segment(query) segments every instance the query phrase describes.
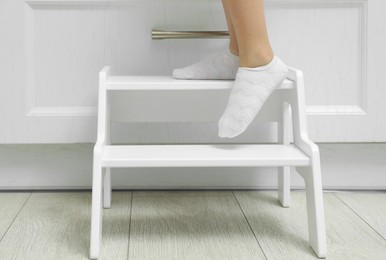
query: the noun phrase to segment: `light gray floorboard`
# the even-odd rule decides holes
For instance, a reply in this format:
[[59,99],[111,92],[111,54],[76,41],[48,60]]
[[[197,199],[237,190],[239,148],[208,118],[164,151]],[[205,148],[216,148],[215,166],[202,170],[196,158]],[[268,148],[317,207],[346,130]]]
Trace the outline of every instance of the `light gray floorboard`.
[[[278,203],[276,191],[255,192],[253,191],[235,191],[234,193],[242,208],[260,243],[268,259],[318,259],[308,244],[308,231],[305,193],[301,191],[291,191],[291,208],[282,208]],[[327,237],[327,259],[347,260],[362,259],[386,259],[386,241],[332,193],[324,193],[324,197]]]
[[[103,221],[102,230],[103,234],[102,239],[103,240],[102,244],[100,260],[121,260],[127,259],[128,253],[129,236],[131,203],[132,199],[132,192],[125,191],[115,192],[112,192],[112,201],[110,209],[103,209]],[[89,247],[90,231],[87,229],[87,259],[89,259]],[[89,218],[89,225],[91,224],[91,209],[90,207]]]
[[[69,259],[89,259],[90,222],[91,212],[91,192],[34,192],[15,220],[6,234],[0,242],[0,259],[30,260]],[[112,196],[112,209],[104,209],[103,238],[103,245],[100,259],[126,259],[128,245],[131,192],[114,192]]]
[[386,191],[376,191],[378,192],[371,191],[366,192],[336,192],[335,195],[354,211],[367,223],[375,230],[386,240]]
[[[111,208],[103,210],[103,242],[100,259],[124,259],[135,260],[158,259],[265,259],[265,255],[270,259],[317,259],[309,245],[305,192],[301,191],[291,191],[291,208],[282,208],[278,203],[276,191],[201,191],[133,191],[113,191]],[[0,229],[3,235],[0,245],[0,260],[89,259],[90,220],[91,216],[91,192],[35,192],[31,193],[0,193]],[[386,259],[386,241],[383,237],[386,232],[386,192],[357,192],[346,193],[338,192],[324,193],[328,249],[327,259],[352,260],[375,260]]]
[[159,260],[168,259],[201,259],[266,259],[241,211],[237,202],[231,192],[226,192],[221,196],[209,194],[205,192],[197,192],[193,197],[190,191],[186,196],[182,191],[178,197],[174,191],[169,197],[164,191],[157,196],[137,196],[134,191],[131,223],[129,253],[129,260],[155,259]]
[[160,190],[158,191],[134,191],[133,196],[133,197],[144,196],[159,196],[157,197],[165,196],[169,197],[170,196],[185,196],[183,197],[190,196],[194,196],[192,197],[199,196],[232,196],[232,195],[231,191],[220,191],[222,190],[216,191],[196,190],[174,190],[168,191]]
[[31,194],[30,192],[4,192],[0,194],[0,242],[3,237],[21,209],[24,205],[28,199]]

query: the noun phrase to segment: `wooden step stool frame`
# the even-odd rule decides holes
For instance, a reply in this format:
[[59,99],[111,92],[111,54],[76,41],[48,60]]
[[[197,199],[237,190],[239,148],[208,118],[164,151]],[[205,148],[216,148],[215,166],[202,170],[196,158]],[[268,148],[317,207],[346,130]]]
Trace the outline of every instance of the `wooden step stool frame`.
[[[291,129],[293,134],[294,146],[309,157],[309,163],[302,165],[294,162],[282,161],[277,160],[278,164],[275,164],[275,157],[267,165],[258,160],[252,161],[257,166],[268,165],[278,167],[278,199],[283,207],[289,207],[290,201],[290,174],[291,170],[299,173],[305,182],[309,237],[309,242],[316,255],[320,258],[325,258],[327,253],[325,227],[324,206],[322,188],[319,147],[309,139],[307,129],[303,72],[289,66],[289,74],[286,83],[287,87],[281,87],[274,91],[280,93],[281,101],[278,105],[280,110],[280,120],[277,120],[278,124],[278,144],[290,146]],[[190,84],[206,83],[206,85],[201,84],[200,87],[217,88],[222,89],[231,87],[231,81],[214,80],[210,81],[190,80],[191,81],[177,80],[166,77],[159,77],[167,81],[154,81],[141,85],[141,77],[131,80],[136,77],[119,77],[111,76],[111,66],[106,66],[99,73],[98,122],[97,140],[93,152],[92,204],[90,248],[90,258],[95,260],[99,257],[102,241],[102,219],[103,213],[102,208],[111,208],[111,167],[137,167],[139,163],[133,165],[134,161],[108,165],[103,161],[104,151],[111,144],[110,125],[110,105],[107,91],[118,90],[130,90],[130,88],[125,89],[126,85],[132,83],[131,86],[137,86],[136,90],[141,90],[158,84],[165,86],[161,89],[168,89],[167,84],[173,81],[171,85],[178,87],[187,84],[184,88]],[[172,163],[165,165],[155,163],[147,165],[140,165],[141,167],[174,166],[182,166]],[[200,165],[196,160],[194,164],[186,164],[189,166],[216,166],[216,164],[208,164],[209,160],[204,162]],[[242,166],[243,160],[239,160],[237,166]],[[257,117],[263,113],[264,104]],[[250,160],[243,166],[251,166]],[[221,165],[221,159],[216,163]],[[154,161],[149,158],[149,163]],[[196,89],[195,85],[190,89]],[[292,129],[289,128],[292,122]]]

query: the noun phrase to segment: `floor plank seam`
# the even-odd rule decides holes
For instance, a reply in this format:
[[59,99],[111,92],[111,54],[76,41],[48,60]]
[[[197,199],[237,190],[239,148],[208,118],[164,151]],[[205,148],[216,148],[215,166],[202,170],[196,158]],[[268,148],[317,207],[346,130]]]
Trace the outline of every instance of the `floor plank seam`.
[[374,231],[384,240],[386,240],[386,238],[384,237],[372,226],[364,219],[360,215],[343,200],[336,195],[338,194],[334,193],[334,196],[337,198],[352,211],[356,215],[365,223]]
[[233,195],[229,194],[231,195],[201,195],[200,194],[194,195],[186,195],[183,194],[179,195],[153,195],[145,196],[147,195],[141,196],[136,196],[134,197],[141,198],[145,198],[143,197],[149,198],[156,197],[154,198],[163,197],[228,197]]
[[134,192],[132,190],[131,194],[130,211],[129,229],[128,240],[127,258],[127,260],[129,260],[130,246],[131,229],[131,225],[132,213]]
[[6,235],[13,224],[19,215],[22,210],[25,206],[26,204],[29,200],[32,194],[32,191],[30,194],[18,212],[14,218],[11,223],[8,227],[6,231],[5,231],[3,235],[0,239],[0,243],[2,240]]
[[268,259],[265,253],[263,248],[257,238],[256,235],[251,226],[242,208],[234,193],[233,189],[232,192],[232,193],[237,203],[238,204],[241,211],[250,229],[258,244],[261,249],[264,256],[266,260],[268,260]]

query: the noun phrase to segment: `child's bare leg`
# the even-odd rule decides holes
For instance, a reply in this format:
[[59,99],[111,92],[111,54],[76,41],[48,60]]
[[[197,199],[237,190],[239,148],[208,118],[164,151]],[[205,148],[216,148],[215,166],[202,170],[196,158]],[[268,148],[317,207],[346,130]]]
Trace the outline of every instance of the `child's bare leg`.
[[230,17],[232,26],[233,26],[240,57],[240,67],[255,67],[268,64],[273,58],[274,54],[270,44],[266,26],[264,7],[264,0],[223,0],[224,9],[227,9]]
[[234,28],[229,12],[227,2],[226,0],[222,0],[222,3],[226,19],[229,35],[230,38],[229,49],[233,54],[238,55],[239,55],[239,51],[238,46],[236,35]]

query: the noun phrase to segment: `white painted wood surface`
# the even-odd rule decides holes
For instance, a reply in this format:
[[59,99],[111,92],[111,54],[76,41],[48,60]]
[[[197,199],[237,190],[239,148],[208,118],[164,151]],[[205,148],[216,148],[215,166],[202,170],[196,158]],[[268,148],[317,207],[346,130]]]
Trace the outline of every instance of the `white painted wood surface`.
[[[108,63],[116,68],[118,73],[130,75],[171,75],[172,69],[193,63],[216,51],[227,47],[228,39],[205,39],[151,40],[151,29],[180,30],[226,30],[226,22],[220,1],[210,0],[161,0],[149,0],[145,1],[129,0],[114,1],[106,0],[28,0],[22,1],[2,0],[0,4],[0,77],[0,117],[3,123],[0,129],[0,143],[65,143],[96,142],[97,72]],[[386,141],[386,118],[383,113],[386,109],[383,70],[386,59],[386,33],[385,1],[381,0],[282,0],[266,0],[268,27],[272,44],[276,52],[288,65],[302,69],[305,73],[307,112],[311,139],[318,142]],[[190,124],[188,132],[180,130],[178,125],[156,125],[150,130],[156,143],[170,137],[177,139],[184,136],[187,142],[197,142],[201,133],[212,136],[214,141],[223,141],[215,136],[215,122],[211,124]],[[117,128],[118,143],[134,137],[133,133]],[[252,131],[236,140],[255,140]]]
[[[151,75],[147,76],[112,76],[107,79],[106,86],[107,90],[184,90],[188,89],[195,90],[207,90],[230,89],[233,85],[233,80],[183,80],[175,79],[171,76],[158,76]],[[277,89],[292,89],[294,84],[291,80],[285,79],[282,83]]]
[[296,165],[301,166],[310,165],[310,158],[298,148],[294,145],[234,145],[230,144],[218,145],[197,145],[129,145],[123,146],[119,145],[107,146],[103,149],[102,162],[102,167],[182,167],[186,166],[217,167],[223,167],[230,166],[234,167],[273,166],[277,166]]

